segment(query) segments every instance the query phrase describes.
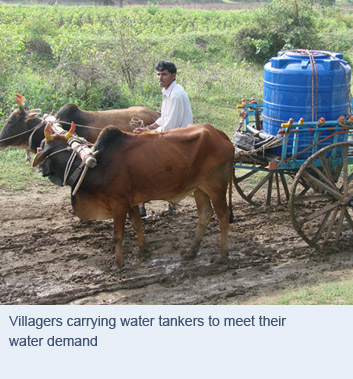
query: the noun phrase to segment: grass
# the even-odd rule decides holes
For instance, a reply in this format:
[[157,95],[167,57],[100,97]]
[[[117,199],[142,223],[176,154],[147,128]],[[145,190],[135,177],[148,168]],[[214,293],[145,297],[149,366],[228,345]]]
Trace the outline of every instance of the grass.
[[351,273],[339,279],[325,282],[318,280],[316,284],[303,286],[291,289],[292,290],[284,290],[272,295],[256,296],[244,301],[234,301],[234,305],[303,305],[353,305],[353,281]]
[[18,150],[14,148],[7,148],[6,150],[0,151],[0,189],[10,191],[20,191],[26,189],[29,183],[36,184],[42,184],[48,181],[43,178],[36,172],[31,169],[31,164],[26,162],[25,161],[25,150]]
[[312,286],[307,286],[282,294],[266,303],[269,305],[326,305],[353,305],[353,279],[348,280],[342,280],[335,282],[322,283]]

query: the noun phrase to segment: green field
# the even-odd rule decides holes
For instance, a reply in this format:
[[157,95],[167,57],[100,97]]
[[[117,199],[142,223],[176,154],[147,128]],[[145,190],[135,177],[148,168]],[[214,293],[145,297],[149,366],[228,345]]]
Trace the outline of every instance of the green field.
[[[353,15],[332,7],[320,7],[301,0],[297,1],[298,9],[288,0],[276,0],[258,9],[233,11],[200,10],[175,8],[163,9],[156,6],[120,8],[116,7],[25,5],[0,5],[0,129],[15,106],[14,93],[20,93],[28,99],[30,108],[39,108],[44,113],[55,112],[66,103],[73,102],[87,110],[122,108],[135,105],[142,105],[159,110],[161,101],[160,89],[155,77],[154,66],[158,60],[165,59],[174,61],[178,68],[178,82],[184,86],[191,100],[195,122],[200,123],[209,122],[231,136],[239,120],[237,105],[243,98],[261,101],[263,88],[263,65],[281,49],[298,48],[321,49],[341,52],[349,62],[353,62]],[[36,180],[32,173],[27,175],[23,152],[8,149],[0,155],[2,172],[0,178],[0,187],[5,188],[24,188],[27,182]]]
[[125,8],[107,7],[27,6],[23,5],[9,6],[0,5],[0,38],[2,48],[0,52],[0,128],[15,105],[14,93],[24,94],[33,108],[39,108],[46,112],[56,111],[65,103],[74,102],[84,109],[108,109],[125,107],[133,105],[143,105],[156,109],[160,107],[160,90],[155,80],[154,65],[160,58],[175,61],[179,70],[178,81],[186,88],[191,100],[196,122],[209,122],[230,134],[237,123],[238,115],[235,106],[243,98],[262,99],[263,64],[282,48],[302,48],[323,49],[342,52],[349,61],[353,60],[353,36],[350,32],[353,24],[353,16],[332,8],[323,8],[309,5],[300,0],[298,13],[291,2],[280,0],[264,6],[261,10],[224,11],[188,10],[178,8],[162,9],[154,6]]

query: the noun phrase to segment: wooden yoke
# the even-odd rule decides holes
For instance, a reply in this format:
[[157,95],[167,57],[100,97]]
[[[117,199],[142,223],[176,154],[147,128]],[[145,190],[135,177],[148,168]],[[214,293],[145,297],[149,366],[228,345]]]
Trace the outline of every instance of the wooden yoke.
[[97,166],[97,162],[95,156],[97,152],[94,152],[94,147],[92,148],[89,147],[90,143],[85,139],[75,134],[75,125],[73,122],[71,125],[70,131],[68,132],[61,127],[59,123],[55,122],[55,117],[53,121],[50,117],[47,121],[49,121],[51,125],[52,130],[57,134],[64,135],[68,139],[68,143],[72,149],[76,152],[81,159],[84,165],[89,168],[93,168]]

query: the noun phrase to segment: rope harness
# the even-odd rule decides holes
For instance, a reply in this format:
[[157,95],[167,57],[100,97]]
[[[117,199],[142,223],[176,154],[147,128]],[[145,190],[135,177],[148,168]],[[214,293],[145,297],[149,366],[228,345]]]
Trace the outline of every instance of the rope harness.
[[[75,131],[71,131],[71,127],[69,133],[60,126],[56,119],[47,117],[46,120],[50,124],[50,128],[57,134],[65,136],[69,146],[58,150],[46,156],[43,163],[49,158],[59,153],[70,150],[71,154],[66,164],[63,179],[63,186],[68,185],[73,186],[76,182],[76,185],[72,192],[72,196],[76,194],[82,183],[89,168],[93,168],[96,167],[97,163],[95,156],[99,151],[95,151],[95,147],[84,138],[72,133]],[[81,159],[81,163],[79,165],[71,175],[70,174],[76,156]]]
[[[42,164],[49,158],[58,154],[62,152],[68,151],[72,151],[72,152],[65,168],[63,182],[63,186],[67,185],[67,184],[69,180],[69,173],[72,167],[73,162],[76,156],[76,152],[70,147],[68,145],[68,147],[61,149],[58,150],[52,153],[47,155],[44,160]],[[75,182],[75,178],[73,181],[71,177],[69,181],[73,183],[72,184]],[[76,168],[75,173],[77,170]]]
[[64,176],[63,185],[65,186],[67,184],[67,180],[69,175],[69,173],[72,167],[73,162],[76,156],[76,153],[73,149],[72,152],[68,161],[64,172]]
[[130,127],[131,125],[132,129],[141,128],[145,127],[144,122],[143,120],[138,117],[132,117],[130,121]]
[[[100,130],[101,130],[103,129],[87,125],[77,124],[75,122],[75,125],[81,127],[89,129]],[[62,121],[59,119],[56,121],[59,122],[63,124],[66,124],[71,125],[71,122]]]
[[[64,172],[63,182],[63,186],[69,185],[72,186],[76,183],[76,185],[72,192],[73,197],[76,194],[81,185],[90,166],[83,161],[82,159],[80,164],[70,176],[70,172],[74,161],[76,157],[80,158],[78,152],[70,146],[63,148],[58,150],[46,156],[42,164],[49,158],[53,156],[66,151],[71,152],[71,154],[66,164]],[[95,156],[99,151],[94,152],[92,151]]]

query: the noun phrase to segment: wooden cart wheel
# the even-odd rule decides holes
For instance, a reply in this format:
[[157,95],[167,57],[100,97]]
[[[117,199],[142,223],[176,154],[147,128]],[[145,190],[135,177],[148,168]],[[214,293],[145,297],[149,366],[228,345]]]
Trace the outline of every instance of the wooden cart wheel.
[[280,171],[270,171],[266,169],[266,165],[256,164],[250,169],[234,169],[233,178],[234,186],[241,197],[249,203],[255,206],[259,206],[264,205],[268,206],[277,204],[278,205],[289,202],[289,191],[287,181],[288,175]]
[[341,142],[323,148],[307,159],[298,172],[292,185],[289,204],[291,219],[295,229],[302,238],[310,245],[317,248],[328,247],[338,247],[339,243],[352,247],[353,239],[353,165],[349,165],[353,158],[353,142]]

